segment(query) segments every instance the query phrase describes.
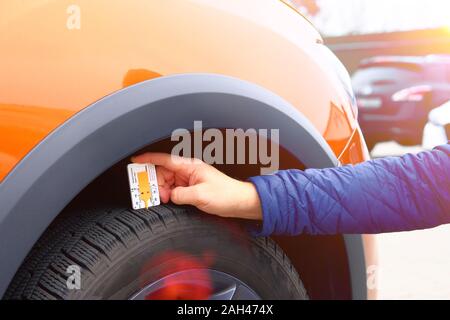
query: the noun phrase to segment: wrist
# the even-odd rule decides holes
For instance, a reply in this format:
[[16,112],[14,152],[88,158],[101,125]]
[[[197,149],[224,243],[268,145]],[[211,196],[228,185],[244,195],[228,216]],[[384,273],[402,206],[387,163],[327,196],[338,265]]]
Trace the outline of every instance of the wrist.
[[262,220],[262,211],[260,199],[257,191],[255,186],[250,182],[240,182],[242,187],[237,189],[241,190],[239,192],[241,201],[239,201],[239,207],[236,213],[238,218],[241,218],[255,220]]

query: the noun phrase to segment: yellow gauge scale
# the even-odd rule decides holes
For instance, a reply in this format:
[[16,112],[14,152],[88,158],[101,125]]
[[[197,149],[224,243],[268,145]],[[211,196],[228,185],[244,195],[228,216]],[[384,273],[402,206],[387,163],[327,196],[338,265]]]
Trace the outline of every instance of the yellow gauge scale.
[[138,180],[140,200],[141,200],[145,203],[147,208],[149,207],[149,203],[151,199],[152,195],[147,171],[142,171],[137,173]]

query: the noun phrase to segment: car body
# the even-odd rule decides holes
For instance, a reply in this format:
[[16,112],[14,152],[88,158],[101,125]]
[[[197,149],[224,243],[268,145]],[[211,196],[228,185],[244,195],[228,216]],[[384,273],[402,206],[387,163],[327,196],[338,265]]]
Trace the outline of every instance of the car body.
[[424,130],[422,146],[426,149],[431,149],[435,147],[440,145],[445,144],[450,140],[450,101],[445,103],[441,106],[432,110],[429,114],[427,123]]
[[[194,120],[202,120],[205,127],[228,128],[280,128],[280,144],[294,160],[289,166],[308,167],[323,167],[362,162],[370,157],[358,124],[350,79],[344,67],[323,43],[321,37],[307,20],[281,1],[193,0],[154,1],[138,0],[120,2],[79,0],[75,6],[68,1],[35,0],[0,4],[0,42],[4,49],[0,54],[0,180],[0,262],[0,296],[4,293],[16,272],[35,243],[59,214],[82,194],[101,192],[91,184],[119,167],[134,153],[168,139],[172,131],[179,128],[192,129]],[[367,297],[366,266],[375,266],[376,258],[372,238],[356,236],[278,239],[296,267],[305,269],[310,297],[362,299]],[[306,259],[294,251],[300,243],[308,243],[321,258]],[[326,270],[327,278],[317,271],[319,263]],[[372,286],[369,297],[376,292]],[[309,262],[302,267],[301,260]]]
[[450,99],[450,56],[442,55],[431,55],[422,57],[394,56],[379,56],[363,60],[359,68],[352,77],[359,108],[359,121],[367,142],[370,147],[379,142],[393,140],[406,145],[420,144],[424,126],[426,122],[429,111]]

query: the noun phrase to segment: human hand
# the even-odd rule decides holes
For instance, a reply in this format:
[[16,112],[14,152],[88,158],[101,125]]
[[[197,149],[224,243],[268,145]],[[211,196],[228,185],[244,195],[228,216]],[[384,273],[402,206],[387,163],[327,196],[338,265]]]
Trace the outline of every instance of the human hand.
[[240,218],[258,220],[262,220],[262,213],[260,200],[255,187],[252,183],[239,181],[228,176],[211,166],[197,159],[193,159],[185,158],[163,153],[146,153],[132,158],[132,161],[138,163],[150,163],[156,165],[158,184],[161,201],[166,204],[169,200],[176,204],[183,204],[192,205],[205,212],[224,217]]

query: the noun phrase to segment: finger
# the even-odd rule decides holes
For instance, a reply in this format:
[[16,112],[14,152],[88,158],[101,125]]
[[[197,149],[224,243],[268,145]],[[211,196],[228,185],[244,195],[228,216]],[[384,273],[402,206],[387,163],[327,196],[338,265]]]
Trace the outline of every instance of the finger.
[[173,172],[164,168],[165,167],[158,166],[157,165],[156,170],[158,185],[159,192],[161,201],[166,204],[170,199],[170,194],[175,182],[175,177]]
[[193,159],[185,158],[165,153],[145,153],[131,158],[132,161],[138,163],[150,163],[161,166],[172,171],[178,172],[180,171],[189,172],[193,169],[193,165],[196,164],[201,163],[201,161],[197,159]]
[[167,203],[170,199],[171,189],[166,187],[160,187],[159,190],[160,199],[163,203]]
[[174,184],[175,180],[174,174],[172,171],[168,170],[163,167],[159,166],[156,167],[156,172],[157,176],[158,186],[171,186]]
[[[174,180],[174,184],[176,187],[180,186],[185,187],[189,186],[190,182],[190,176],[188,175],[183,175],[177,174],[179,175],[175,175]],[[195,184],[194,182],[193,184]]]
[[191,205],[195,206],[198,205],[200,199],[199,198],[198,186],[191,186],[189,187],[177,187],[175,188],[171,191],[170,200],[176,204],[183,205]]

